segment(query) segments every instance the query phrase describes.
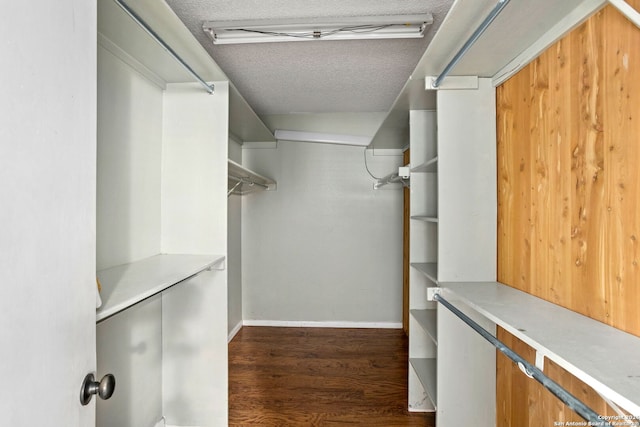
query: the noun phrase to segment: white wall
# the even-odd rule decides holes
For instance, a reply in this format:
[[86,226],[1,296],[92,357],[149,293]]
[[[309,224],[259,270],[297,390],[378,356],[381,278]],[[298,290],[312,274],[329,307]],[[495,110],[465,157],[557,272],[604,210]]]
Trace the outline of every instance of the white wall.
[[[242,319],[242,263],[241,236],[242,228],[241,223],[242,215],[241,217],[242,196],[230,196],[228,199],[228,220],[227,237],[228,247],[227,251],[228,257],[227,265],[228,277],[228,333],[230,334],[241,325]],[[241,164],[242,162],[242,146],[229,138],[229,159]]]
[[96,325],[98,341],[98,377],[111,372],[116,378],[116,393],[108,400],[99,400],[97,404],[96,427],[153,426],[162,416],[162,401],[161,397],[162,381],[162,353],[161,348],[162,332],[160,319],[162,306],[159,296],[155,296]]
[[[402,311],[402,191],[398,189],[373,190],[374,179],[367,174],[363,159],[364,148],[279,141],[277,149],[244,149],[244,165],[277,181],[277,191],[253,193],[243,198],[242,215],[242,248],[243,314],[245,321],[299,321],[389,323],[400,326]],[[374,156],[368,151],[369,166],[374,175],[384,176],[402,163],[402,156]]]
[[162,90],[143,77],[109,51],[98,45],[98,104],[97,227],[97,270],[149,257],[160,252],[160,200],[162,133]]

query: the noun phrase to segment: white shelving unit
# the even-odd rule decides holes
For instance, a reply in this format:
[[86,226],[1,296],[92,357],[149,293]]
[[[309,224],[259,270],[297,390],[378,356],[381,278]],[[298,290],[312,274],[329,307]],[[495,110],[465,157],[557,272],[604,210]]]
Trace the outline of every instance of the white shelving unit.
[[415,372],[428,397],[430,402],[437,402],[437,390],[436,386],[437,372],[437,358],[411,358],[409,361],[411,367]]
[[121,265],[97,271],[97,276],[101,283],[102,287],[101,295],[102,305],[96,312],[96,321],[99,322],[165,290],[205,270],[210,269],[224,261],[225,255],[214,256],[202,255],[158,255],[135,262]]
[[[428,263],[437,264],[436,282],[445,287],[451,282],[466,282],[464,294],[481,291],[483,281],[496,281],[496,181],[495,92],[492,87],[501,84],[536,57],[556,40],[602,7],[607,2],[574,0],[562,2],[545,1],[545,8],[535,8],[544,19],[528,20],[531,10],[513,5],[506,8],[452,71],[437,91],[431,90],[431,77],[442,72],[451,56],[467,38],[469,28],[477,28],[478,18],[495,6],[495,1],[459,0],[454,5],[373,139],[372,146],[376,148],[399,148],[405,146],[407,131],[412,135],[411,202],[437,207],[437,212],[412,209],[410,240],[411,247],[410,296],[410,347],[412,360],[426,358],[424,338],[415,330],[431,323],[420,300],[424,294],[421,284],[430,280],[416,266]],[[496,426],[496,392],[495,349],[447,309],[439,306],[437,310],[437,426],[444,427],[465,425]],[[437,109],[438,143],[431,170],[427,165],[429,158],[416,151],[414,119],[407,120],[407,111]],[[409,376],[409,410],[428,410],[430,404],[421,400],[426,385],[419,382],[415,367],[411,365]],[[490,318],[472,297],[463,295],[462,310],[488,331],[495,333],[495,324]],[[521,24],[517,35],[496,49],[496,42],[514,21]],[[437,192],[424,191],[426,171],[437,172]],[[623,346],[610,349],[590,338],[590,344],[607,349],[607,354],[636,354],[639,350],[628,350]],[[478,75],[493,76],[493,80],[479,77],[477,89],[456,87],[457,79],[471,81]],[[590,351],[578,344],[576,362],[590,355]],[[419,258],[423,254],[414,252],[417,243],[420,252],[428,250],[435,256]],[[640,396],[637,388],[624,391],[625,396]],[[435,203],[423,204],[430,194],[438,194]],[[638,399],[631,399],[631,406],[619,405],[633,412]],[[558,327],[560,322],[554,321],[543,334]],[[513,330],[513,334],[527,341],[526,335]],[[435,250],[429,246],[433,240],[437,243]],[[623,393],[620,388],[611,388],[619,394]],[[486,304],[499,303],[488,298]],[[616,382],[629,381],[620,376]],[[600,360],[609,360],[605,354]],[[520,324],[515,318],[513,325]]]
[[[488,79],[481,79],[478,89],[441,90],[437,94],[437,111],[411,110],[409,123],[412,166],[411,185],[410,259],[409,398],[409,411],[436,411],[438,425],[495,425],[495,415],[495,397],[495,373],[473,372],[473,366],[495,366],[495,352],[484,350],[480,341],[448,314],[427,300],[427,288],[436,287],[443,281],[478,281],[495,280],[496,246],[495,120],[494,91]],[[474,402],[461,415],[458,409],[461,402]],[[464,125],[460,124],[460,116],[465,118]],[[483,325],[492,328],[485,318]]]
[[[489,79],[479,79],[478,89],[439,90],[437,94],[438,108],[438,252],[437,283],[456,281],[476,282],[496,280],[497,205],[496,182],[495,91]],[[438,346],[437,351],[437,387],[439,403],[437,410],[437,424],[442,427],[462,425],[495,425],[495,349],[483,342],[483,338],[461,322],[445,308],[439,305],[437,309]],[[495,325],[478,315],[473,318],[491,332],[495,332]],[[464,401],[465,411],[459,410]]]
[[411,220],[409,231],[410,248],[409,303],[410,312],[409,335],[409,411],[435,411],[437,406],[437,361],[437,337],[436,306],[426,300],[426,288],[436,286],[437,280],[438,260],[437,247],[438,231],[437,192],[437,164],[436,115],[434,111],[416,110],[410,112],[411,186],[410,216]]
[[245,141],[273,139],[268,130],[237,92],[230,86],[227,78],[173,12],[160,0],[136,2],[134,10],[201,76],[216,87],[211,95],[112,0],[98,1],[98,78],[97,275],[102,284],[102,306],[96,313],[98,376],[112,371],[119,386],[111,400],[96,403],[96,426],[101,427],[130,427],[158,425],[162,422],[171,425],[223,426],[228,424],[227,355],[227,275],[225,261],[227,250],[227,219],[228,145],[230,130]]
[[632,415],[640,416],[640,359],[629,355],[640,355],[640,338],[549,302],[497,282],[469,283],[444,283],[441,294],[450,301],[463,304],[510,333],[536,350],[538,368],[543,369],[543,357],[551,360],[591,387],[601,395]]

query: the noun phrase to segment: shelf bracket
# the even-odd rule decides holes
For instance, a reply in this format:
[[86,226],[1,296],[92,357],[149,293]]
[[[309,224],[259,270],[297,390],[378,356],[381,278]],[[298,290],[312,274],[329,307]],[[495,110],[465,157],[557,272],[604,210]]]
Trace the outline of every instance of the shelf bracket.
[[544,353],[539,350],[536,350],[535,365],[539,370],[544,371],[545,355]]

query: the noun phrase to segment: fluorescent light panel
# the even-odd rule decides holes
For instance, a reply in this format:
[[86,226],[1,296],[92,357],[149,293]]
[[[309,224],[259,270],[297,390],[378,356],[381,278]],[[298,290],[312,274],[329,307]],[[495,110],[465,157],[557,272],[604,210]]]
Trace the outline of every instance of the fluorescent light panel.
[[212,39],[214,44],[228,44],[324,40],[382,39],[403,38],[423,38],[426,27],[434,22],[431,14],[420,15],[400,15],[333,18],[317,18],[307,23],[301,23],[300,20],[256,21],[204,22],[203,29]]
[[344,145],[362,146],[364,147],[369,145],[371,141],[371,137],[356,136],[352,135],[334,134],[302,131],[282,130],[275,130],[274,136],[278,140],[282,140],[308,142],[324,143]]

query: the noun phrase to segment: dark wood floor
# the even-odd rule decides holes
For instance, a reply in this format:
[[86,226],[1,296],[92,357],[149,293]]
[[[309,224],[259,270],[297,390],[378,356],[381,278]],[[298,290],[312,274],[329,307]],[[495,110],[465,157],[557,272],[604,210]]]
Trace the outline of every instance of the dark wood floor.
[[391,427],[396,426],[435,426],[433,414],[407,413],[407,340],[402,330],[375,329],[277,328],[259,327],[244,327],[229,345],[229,426],[341,426],[358,425]]

